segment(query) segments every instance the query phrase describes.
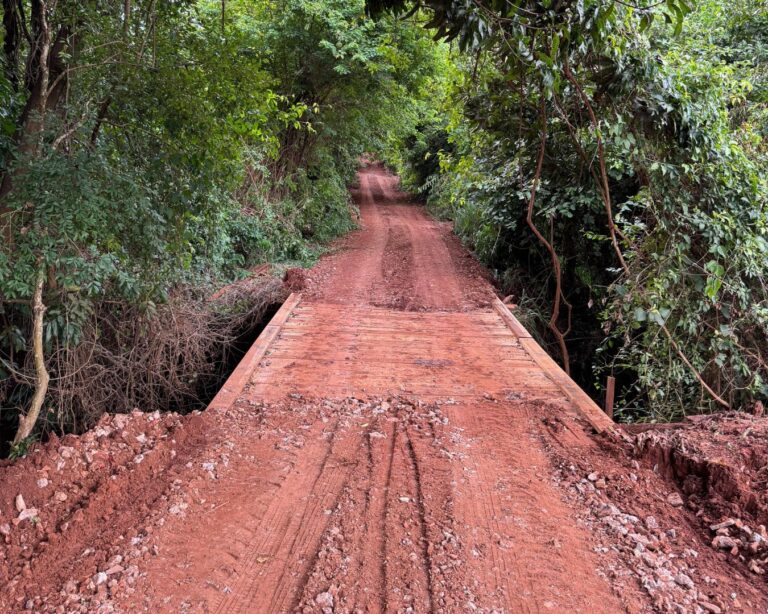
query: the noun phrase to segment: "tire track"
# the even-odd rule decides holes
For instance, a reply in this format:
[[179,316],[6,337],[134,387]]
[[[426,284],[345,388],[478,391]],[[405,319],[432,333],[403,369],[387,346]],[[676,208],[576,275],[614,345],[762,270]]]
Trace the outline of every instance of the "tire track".
[[[462,570],[461,540],[455,528],[450,491],[451,475],[448,458],[440,453],[440,438],[429,421],[420,412],[419,406],[404,402],[395,416],[380,415],[368,425],[360,451],[366,457],[366,470],[351,475],[322,539],[322,543],[303,593],[298,609],[308,611],[315,606],[317,595],[333,594],[335,612],[401,612],[411,608],[416,612],[453,612],[465,602],[475,603],[470,584]],[[467,599],[451,597],[458,585]]]
[[328,518],[324,510],[334,507],[339,493],[355,461],[351,451],[360,434],[351,429],[341,431],[336,421],[329,442],[317,447],[325,448],[319,459],[315,453],[302,455],[300,463],[283,483],[252,540],[247,547],[248,554],[238,566],[239,577],[230,594],[220,602],[214,611],[229,614],[257,612],[286,612],[295,604],[302,588],[303,580],[297,582],[294,578],[304,578]]
[[425,499],[422,487],[422,482],[418,464],[412,441],[407,425],[403,425],[403,432],[405,439],[405,446],[408,456],[409,466],[412,471],[415,484],[416,500],[416,504],[418,511],[419,526],[421,535],[422,561],[426,578],[430,609],[431,611],[434,598],[434,586],[432,574],[432,564],[430,554],[430,541],[428,533],[425,506]]
[[381,262],[381,283],[374,282],[370,289],[371,303],[376,306],[404,310],[408,310],[413,302],[414,248],[408,229],[400,224],[392,224],[387,229],[387,239]]
[[385,417],[376,417],[367,426],[358,452],[366,461],[365,471],[352,472],[343,488],[337,507],[333,511],[308,577],[298,609],[314,612],[317,596],[326,593],[333,595],[335,610],[342,612],[364,611],[369,612],[388,612],[385,590],[388,572],[386,564],[385,550],[388,537],[385,529],[386,495],[394,453],[394,424]]
[[[377,586],[380,611],[385,612],[387,607],[386,590],[388,579],[388,573],[385,555],[387,535],[385,531],[387,510],[386,500],[390,489],[395,450],[395,432],[396,426],[394,422],[388,422],[389,427],[383,430],[385,438],[376,438],[377,443],[373,444],[369,439],[369,447],[372,463],[372,474],[371,487],[368,492],[370,496],[369,514],[366,521],[365,542],[373,547],[366,548],[361,567],[361,577],[373,576],[374,580],[373,586]],[[363,607],[369,598],[360,599],[359,591],[355,598],[355,603]],[[383,459],[376,464],[376,457]],[[374,447],[377,448],[378,454],[374,454]]]
[[428,571],[423,560],[422,549],[423,530],[417,507],[417,485],[408,453],[406,437],[402,425],[398,423],[393,434],[394,451],[390,484],[386,494],[385,528],[386,590],[387,611],[402,611],[410,607],[415,611],[430,611],[431,605]]
[[451,466],[453,458],[447,447],[450,437],[443,414],[434,407],[429,408],[417,403],[406,422],[406,431],[409,442],[409,450],[419,485],[419,504],[421,521],[424,528],[424,560],[429,572],[432,611],[442,613],[462,611],[473,612],[493,612],[498,610],[484,595],[475,593],[476,578],[467,574],[466,565],[467,553],[464,547],[466,537],[456,523],[453,478]]

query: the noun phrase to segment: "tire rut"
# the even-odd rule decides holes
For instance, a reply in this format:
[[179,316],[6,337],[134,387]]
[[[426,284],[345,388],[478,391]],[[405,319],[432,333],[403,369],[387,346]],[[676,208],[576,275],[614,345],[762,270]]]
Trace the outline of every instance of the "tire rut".
[[[348,474],[356,464],[352,452],[360,434],[350,429],[340,430],[337,421],[320,459],[311,454],[302,456],[300,464],[284,482],[264,517],[256,534],[246,548],[248,554],[238,569],[240,576],[228,595],[213,609],[219,613],[284,612],[295,606],[302,589],[308,570],[327,520],[324,510],[333,508]],[[272,591],[264,590],[268,585],[274,587]],[[305,579],[296,582],[296,577]]]
[[375,281],[370,288],[371,304],[381,307],[386,307],[394,309],[407,310],[413,305],[414,249],[409,229],[401,224],[390,224],[387,229],[387,238],[381,263],[381,282]]
[[432,603],[434,596],[434,589],[432,573],[432,563],[430,555],[429,539],[425,507],[425,500],[422,488],[422,482],[416,455],[407,424],[405,424],[402,431],[405,438],[405,450],[407,451],[409,463],[415,485],[416,499],[415,503],[418,511],[419,526],[420,530],[422,562],[427,584],[427,591],[429,602],[429,609],[432,610]]
[[[380,416],[368,425],[361,451],[367,461],[366,471],[352,474],[332,515],[302,597],[299,610],[309,612],[326,593],[333,596],[335,612],[402,612],[455,612],[474,599],[462,567],[461,539],[456,531],[452,511],[448,457],[441,453],[440,437],[419,413],[419,407],[405,402],[395,416]],[[457,586],[463,587],[458,599],[455,595]]]

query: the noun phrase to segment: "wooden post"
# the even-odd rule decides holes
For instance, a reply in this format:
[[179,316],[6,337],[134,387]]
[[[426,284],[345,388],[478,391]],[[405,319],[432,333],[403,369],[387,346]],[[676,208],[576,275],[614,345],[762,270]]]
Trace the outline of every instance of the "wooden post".
[[604,411],[609,417],[613,418],[613,410],[615,394],[615,376],[608,376],[607,380],[607,384],[605,402],[605,406]]

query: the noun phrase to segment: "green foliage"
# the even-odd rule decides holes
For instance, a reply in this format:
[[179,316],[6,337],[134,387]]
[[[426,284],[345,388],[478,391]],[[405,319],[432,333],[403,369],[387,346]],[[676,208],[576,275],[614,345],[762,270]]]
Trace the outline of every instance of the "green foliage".
[[[767,396],[765,355],[768,347],[766,273],[768,240],[765,81],[764,7],[745,2],[729,3],[712,0],[697,4],[693,12],[682,2],[628,4],[604,1],[551,5],[547,2],[516,3],[503,15],[502,3],[490,3],[482,15],[484,30],[457,12],[458,2],[425,3],[442,25],[439,36],[460,37],[461,47],[474,46],[474,55],[455,58],[463,70],[440,105],[448,119],[450,148],[441,144],[424,153],[423,141],[409,143],[412,157],[439,156],[441,170],[429,179],[431,207],[455,220],[457,231],[501,277],[517,280],[507,291],[522,296],[525,288],[544,287],[536,308],[546,313],[551,307],[553,282],[549,255],[528,229],[526,219],[543,128],[546,122],[545,156],[534,209],[534,223],[550,238],[561,262],[566,298],[575,308],[571,350],[587,368],[575,372],[584,386],[597,388],[605,371],[619,376],[625,419],[666,419],[719,407],[698,381],[699,376],[734,408]],[[613,248],[602,186],[600,159],[604,158],[618,245],[626,270]],[[374,8],[397,8],[405,3],[377,3]],[[523,281],[505,271],[527,271]]]
[[[174,295],[192,295],[203,301],[213,286],[245,275],[249,267],[265,261],[311,261],[321,245],[353,227],[353,209],[347,190],[363,153],[379,151],[394,138],[409,131],[418,118],[420,90],[434,70],[437,54],[427,34],[418,26],[391,18],[375,22],[365,17],[363,1],[317,0],[242,1],[182,0],[168,3],[145,0],[52,4],[47,13],[52,45],[47,99],[42,101],[32,93],[43,77],[33,58],[40,51],[21,36],[14,53],[8,53],[0,83],[0,173],[3,183],[0,210],[0,411],[6,423],[23,408],[29,396],[29,303],[37,270],[45,268],[46,355],[61,347],[73,350],[83,341],[84,327],[109,304],[131,305],[150,318]],[[35,38],[41,25],[28,20],[34,0],[24,3],[27,28]],[[68,375],[49,365],[54,379]]]
[[16,444],[11,446],[8,458],[11,460],[19,459],[27,456],[31,448],[38,439],[34,436],[30,436],[20,441]]

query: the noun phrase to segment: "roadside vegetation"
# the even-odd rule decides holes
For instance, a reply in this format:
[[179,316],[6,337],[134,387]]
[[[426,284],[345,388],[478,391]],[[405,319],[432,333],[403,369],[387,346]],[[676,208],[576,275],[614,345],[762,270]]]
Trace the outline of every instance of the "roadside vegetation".
[[[670,419],[724,408],[747,409],[768,395],[768,294],[766,290],[768,176],[766,63],[768,8],[764,2],[710,0],[651,2],[581,0],[572,2],[425,2],[438,37],[452,41],[452,60],[446,64],[441,102],[391,158],[411,189],[420,191],[435,213],[455,220],[457,232],[497,274],[505,292],[512,295],[527,323],[582,385],[599,398],[607,375],[617,376],[621,419]],[[377,2],[374,10],[403,13],[413,7],[408,2]]]
[[308,262],[323,243],[355,226],[347,185],[353,181],[359,155],[413,129],[422,92],[439,53],[423,27],[393,18],[367,19],[362,0],[196,1],[117,0],[106,2],[74,2],[66,0],[6,0],[3,4],[3,58],[0,85],[0,433],[18,446],[39,432],[82,430],[104,411],[183,409],[199,406],[197,381],[214,367],[212,359],[237,331],[232,322],[264,315],[270,302],[278,299],[273,286],[221,301],[207,300],[218,286],[247,275],[249,267],[262,262]]

